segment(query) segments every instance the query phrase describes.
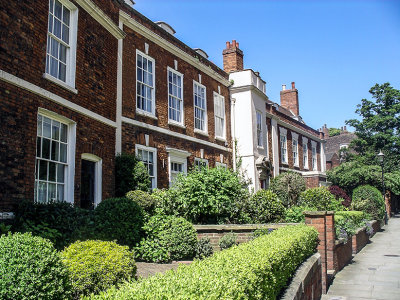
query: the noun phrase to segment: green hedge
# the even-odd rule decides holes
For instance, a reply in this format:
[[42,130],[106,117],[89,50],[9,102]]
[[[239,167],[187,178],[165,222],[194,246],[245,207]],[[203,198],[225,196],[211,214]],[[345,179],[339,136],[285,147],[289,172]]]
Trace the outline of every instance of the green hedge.
[[376,188],[372,186],[368,185],[363,185],[365,186],[360,186],[354,189],[352,197],[353,200],[351,206],[353,210],[363,211],[370,214],[375,220],[383,220],[385,215],[385,204],[383,198],[383,196],[380,191]]
[[134,278],[136,273],[136,266],[134,258],[134,253],[130,251],[127,246],[121,246],[113,242],[88,240],[90,241],[79,241],[72,244],[61,252],[62,261],[68,267],[73,289],[74,297],[78,298],[82,295],[88,295],[92,293],[97,293],[105,290],[114,285],[120,284],[127,280]]
[[113,288],[98,296],[93,296],[89,299],[275,299],[286,285],[298,266],[306,259],[315,252],[318,238],[317,230],[302,224],[297,226],[288,226],[274,231],[270,234],[262,236],[252,241],[217,253],[210,257],[200,261],[196,261],[189,266],[180,266],[176,271],[172,270],[162,275],[157,275],[138,282],[132,282],[127,284],[120,289]]

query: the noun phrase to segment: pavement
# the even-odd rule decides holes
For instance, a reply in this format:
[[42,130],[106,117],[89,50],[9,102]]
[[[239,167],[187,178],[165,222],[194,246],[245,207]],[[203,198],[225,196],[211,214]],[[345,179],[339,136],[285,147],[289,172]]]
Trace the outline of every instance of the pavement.
[[370,243],[365,246],[359,253],[354,256],[352,262],[335,275],[333,282],[330,286],[327,294],[322,296],[321,300],[360,300],[371,299],[400,300],[400,215],[396,215],[388,221],[388,225],[384,226],[381,232],[376,233],[372,238]]

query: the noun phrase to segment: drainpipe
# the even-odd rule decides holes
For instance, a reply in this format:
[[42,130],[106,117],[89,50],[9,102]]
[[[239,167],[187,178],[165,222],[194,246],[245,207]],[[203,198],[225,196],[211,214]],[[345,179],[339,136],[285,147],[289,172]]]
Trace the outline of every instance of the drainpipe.
[[231,98],[232,108],[231,106],[232,126],[232,138],[233,152],[233,170],[236,171],[236,151],[237,145],[236,147],[235,129],[235,104],[236,100],[235,98]]

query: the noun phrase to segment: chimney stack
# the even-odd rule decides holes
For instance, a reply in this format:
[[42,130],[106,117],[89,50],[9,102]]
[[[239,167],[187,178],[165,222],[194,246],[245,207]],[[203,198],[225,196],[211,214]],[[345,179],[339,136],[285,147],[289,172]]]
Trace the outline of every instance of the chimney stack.
[[324,134],[324,138],[329,138],[329,131],[327,127],[327,124],[324,124],[322,128],[322,130]]
[[280,91],[280,94],[281,106],[289,110],[294,114],[299,117],[299,106],[298,95],[298,91],[295,87],[295,81],[290,84],[292,85],[292,89],[288,90],[286,90],[286,85],[282,85],[282,91]]
[[237,40],[232,40],[232,45],[229,41],[227,42],[226,43],[226,49],[223,50],[223,61],[224,71],[228,73],[234,72],[237,71],[242,71],[243,69],[243,51],[239,49],[239,43],[235,41]]

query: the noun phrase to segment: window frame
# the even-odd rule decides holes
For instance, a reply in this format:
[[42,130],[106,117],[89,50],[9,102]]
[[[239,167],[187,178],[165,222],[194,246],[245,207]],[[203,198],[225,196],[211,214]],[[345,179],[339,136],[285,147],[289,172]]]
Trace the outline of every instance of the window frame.
[[[63,200],[70,203],[74,203],[74,191],[75,159],[76,131],[76,123],[73,121],[67,118],[45,109],[39,108],[36,116],[36,120],[38,120],[39,115],[43,117],[51,119],[53,121],[58,122],[67,126],[67,131],[66,162],[61,164],[65,165],[64,170],[64,185]],[[39,181],[44,181],[37,178],[37,160],[43,160],[49,162],[54,162],[50,159],[43,159],[40,157],[38,157],[37,149],[38,127],[38,121],[36,124],[36,138],[35,161],[35,176],[34,182],[35,190],[34,201],[38,203],[38,190],[36,186],[38,185]],[[47,203],[49,201],[47,191],[46,201],[43,203]],[[47,185],[50,180],[46,180]],[[51,133],[53,130],[52,125],[51,127]]]
[[[208,123],[207,104],[207,91],[206,86],[205,86],[198,82],[194,80],[193,81],[193,98],[194,118],[194,131],[198,133],[208,134]],[[200,88],[204,89],[204,130],[201,129],[196,127],[196,107],[198,107],[195,103],[195,94],[196,86],[200,87]]]
[[[263,115],[261,111],[257,110],[256,111],[256,129],[257,147],[260,148],[264,148],[263,135],[264,135],[263,130]],[[259,115],[260,117],[260,124],[259,124],[258,120],[259,122]]]
[[[140,159],[139,152],[139,150],[153,153],[153,170],[154,176],[149,175],[151,182],[151,188],[152,190],[157,188],[157,148],[150,147],[139,144],[136,144],[135,147],[135,153],[141,162],[142,161],[148,171],[149,171],[149,167],[144,161]],[[154,178],[154,181],[151,179]]]
[[194,169],[200,171],[201,169],[200,170],[201,165],[199,164],[204,163],[205,163],[205,168],[209,168],[209,163],[208,159],[201,158],[197,157],[195,157],[194,162]]
[[313,171],[317,171],[318,169],[317,152],[317,142],[313,141],[311,141],[311,145],[312,161],[312,169]]
[[[155,117],[155,108],[156,103],[155,102],[156,86],[155,82],[156,78],[155,69],[155,59],[137,49],[136,48],[135,72],[135,76],[136,78],[135,83],[136,97],[135,95],[136,107],[136,113],[147,116],[154,117]],[[137,71],[138,73],[138,58],[139,54],[142,58],[146,58],[147,60],[152,62],[152,70],[153,82],[153,86],[150,86],[143,82],[138,80]],[[138,83],[142,84],[143,85],[152,89],[151,107],[151,111],[146,110],[138,106],[139,101],[138,100]]]
[[[288,163],[287,138],[287,130],[284,128],[280,127],[280,138],[279,140],[280,144],[280,148],[281,156],[280,154],[281,163],[287,165]],[[282,142],[282,138],[284,138],[284,143]],[[286,151],[283,151],[284,150]]]
[[298,134],[293,132],[292,133],[292,148],[293,160],[293,164],[295,167],[299,167],[299,159],[298,142]]
[[[168,124],[172,124],[180,126],[184,126],[184,119],[185,121],[184,114],[184,74],[181,73],[174,69],[170,67],[167,67],[167,91],[168,99],[167,97],[168,105]],[[169,79],[169,72],[170,72],[180,77],[181,77],[181,96],[180,101],[177,96],[170,94],[169,85],[170,84]],[[181,103],[181,112],[180,110],[181,116],[181,120],[177,121],[171,118],[170,111],[170,96],[175,98],[178,99]]]
[[173,175],[172,177],[171,163],[174,163],[183,164],[182,171],[181,173],[187,174],[187,159],[191,154],[190,152],[183,150],[167,147],[166,146],[166,151],[168,154],[168,170],[169,186],[173,185],[172,179]]
[[221,167],[222,168],[227,169],[227,164],[226,163],[222,163],[217,161],[216,163],[215,161],[215,167]]
[[[214,107],[214,120],[215,126],[214,131],[215,129],[214,136],[215,134],[215,139],[219,140],[226,141],[226,116],[225,101],[225,97],[214,91],[213,93]],[[216,115],[216,99],[217,99],[222,101],[223,113],[224,114],[223,117],[221,117]],[[223,120],[222,131],[222,135],[218,135],[217,132],[217,118],[219,118]]]
[[[309,150],[308,143],[308,139],[303,137],[302,149],[303,159],[303,168],[307,170],[309,169],[309,165],[308,158],[309,160],[308,151]],[[305,148],[307,149],[304,149]]]

